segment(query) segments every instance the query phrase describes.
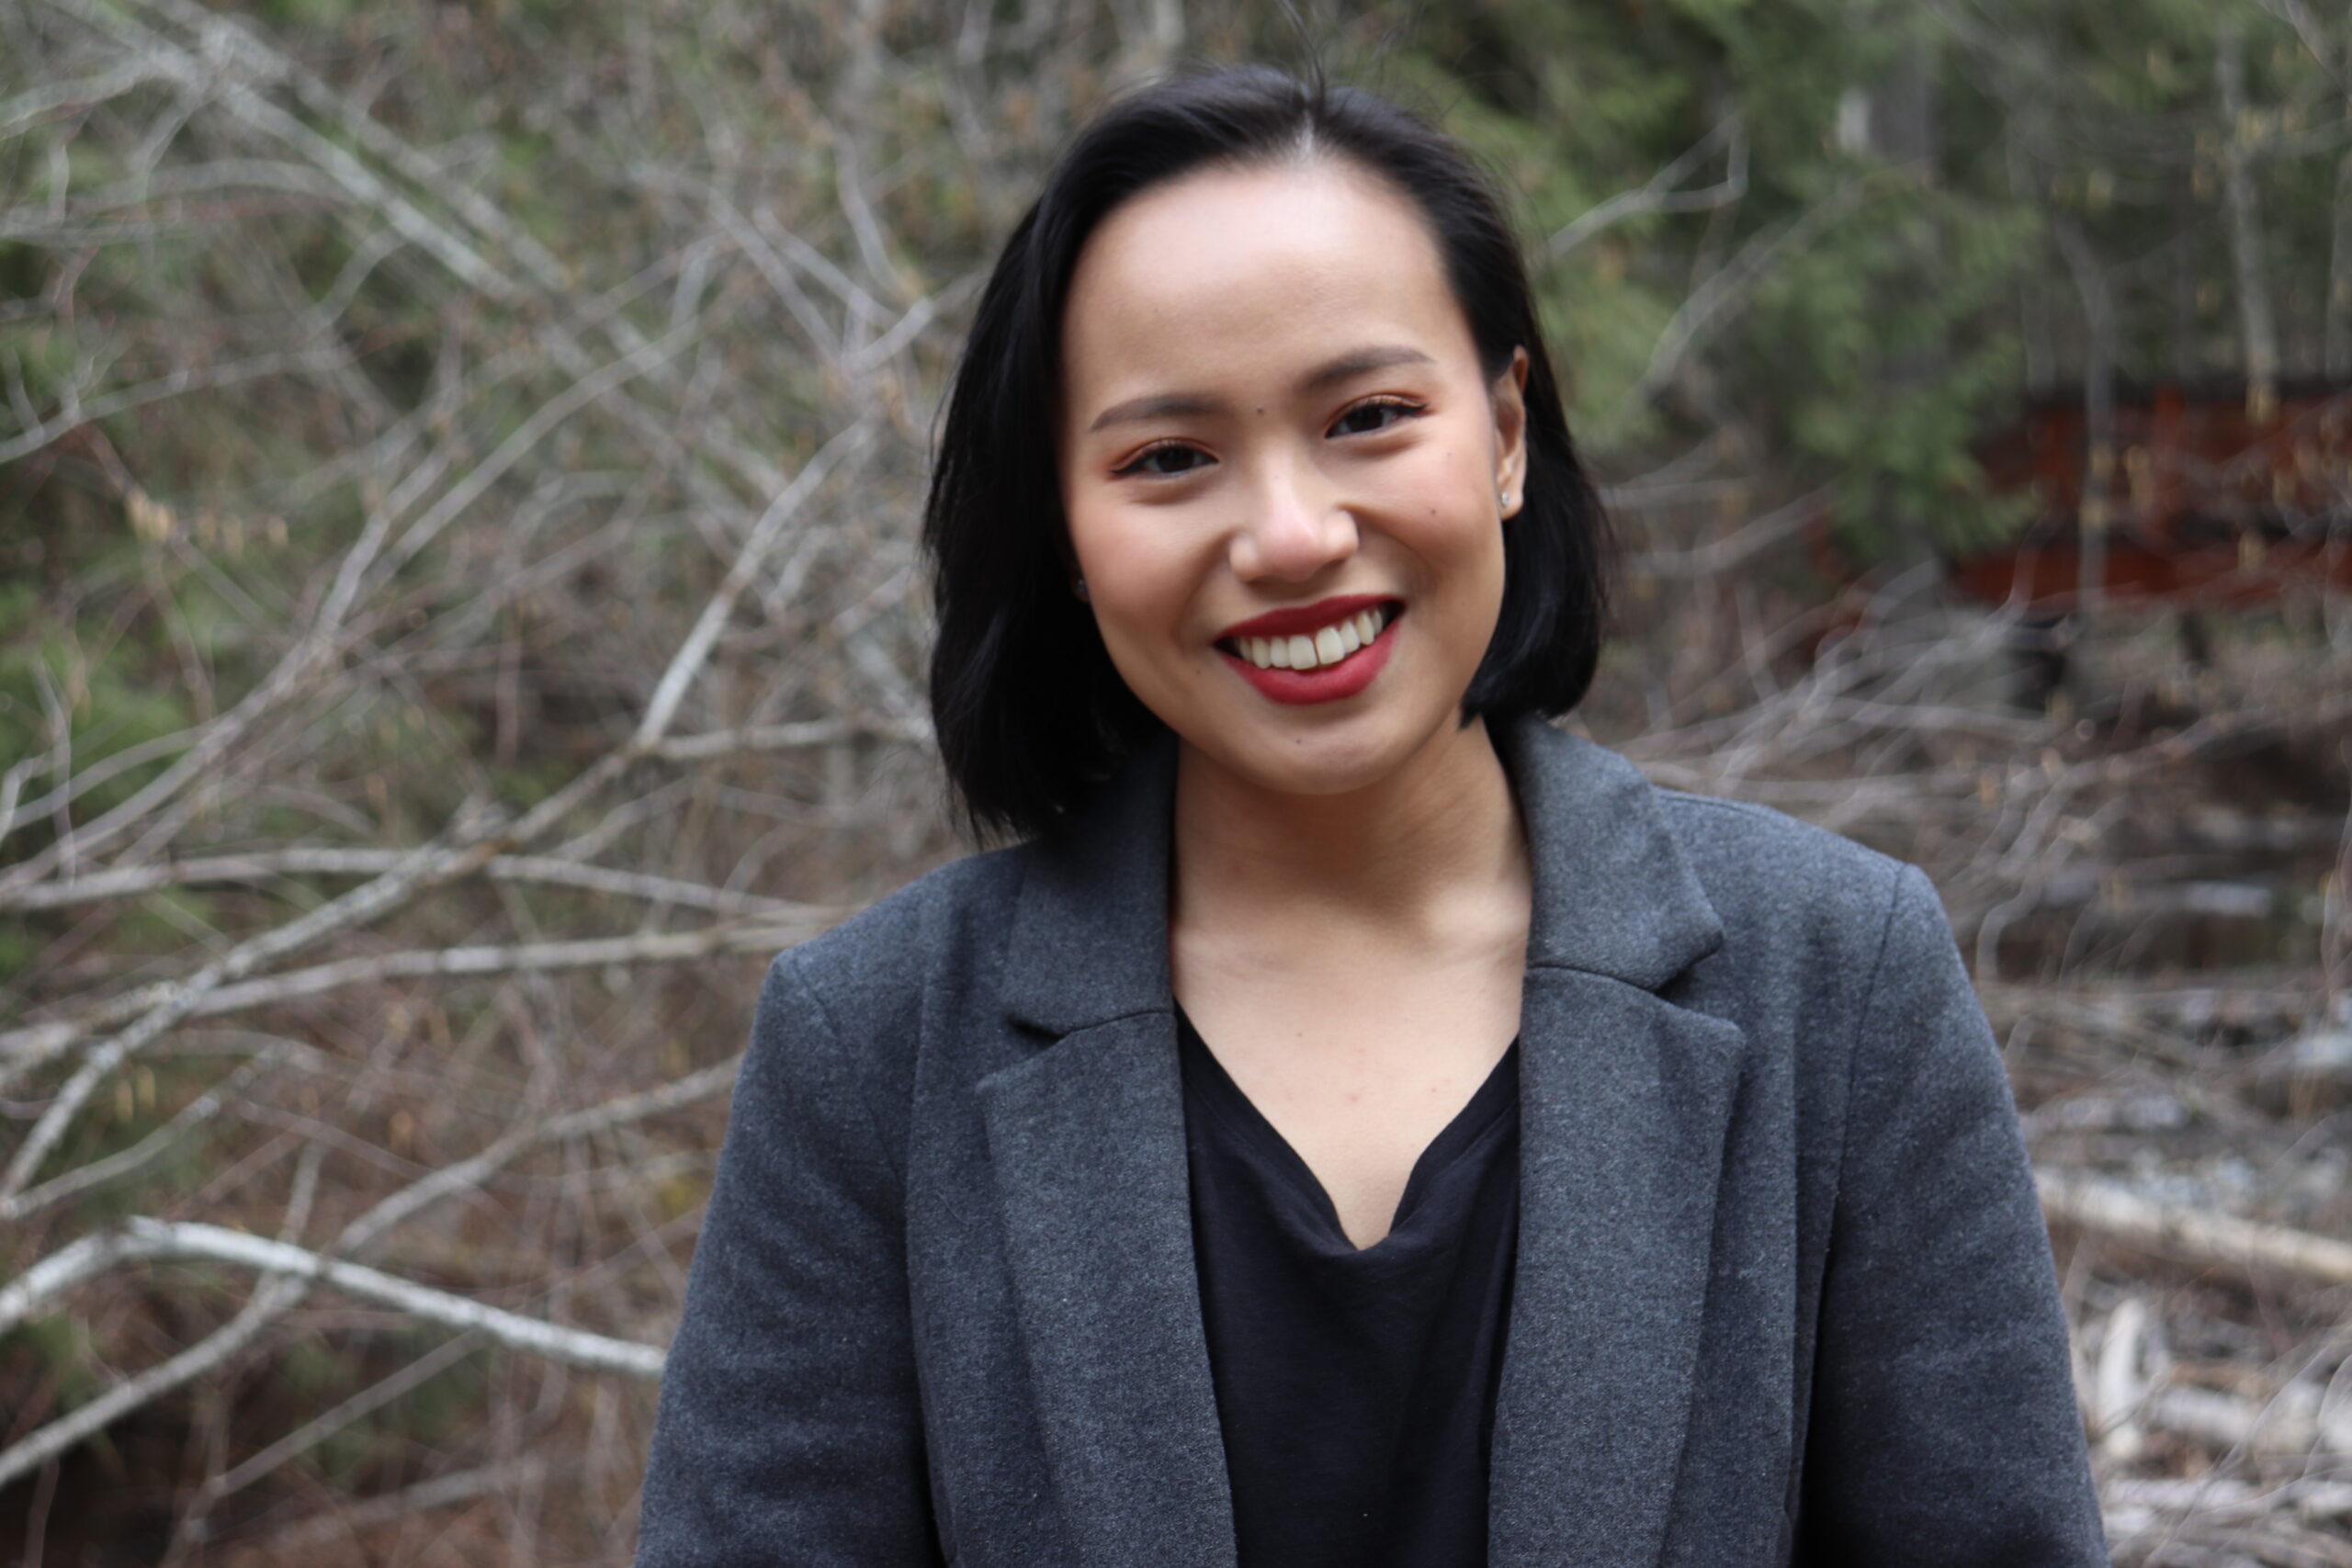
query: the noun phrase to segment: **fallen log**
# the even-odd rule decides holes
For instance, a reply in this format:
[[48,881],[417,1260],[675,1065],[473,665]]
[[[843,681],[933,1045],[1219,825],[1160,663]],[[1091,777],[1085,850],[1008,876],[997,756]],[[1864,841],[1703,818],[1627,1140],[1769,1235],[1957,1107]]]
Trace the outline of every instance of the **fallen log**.
[[2352,1285],[2352,1243],[2227,1215],[2151,1201],[2111,1180],[2086,1174],[2040,1170],[2035,1175],[2045,1217],[2050,1222],[2136,1245],[2184,1262],[2226,1267],[2248,1274],[2286,1273],[2324,1284]]

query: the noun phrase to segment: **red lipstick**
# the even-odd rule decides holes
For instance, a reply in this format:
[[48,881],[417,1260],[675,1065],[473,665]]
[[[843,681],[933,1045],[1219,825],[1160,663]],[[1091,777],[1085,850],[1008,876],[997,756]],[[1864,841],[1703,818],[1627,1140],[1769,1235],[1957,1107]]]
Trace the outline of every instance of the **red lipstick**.
[[1246,636],[1264,637],[1314,634],[1317,630],[1360,612],[1391,602],[1391,597],[1374,594],[1353,594],[1330,597],[1307,605],[1280,608],[1233,625],[1217,634],[1216,641]]
[[[1235,671],[1268,699],[1285,705],[1304,705],[1343,699],[1362,693],[1382,671],[1392,650],[1395,628],[1404,611],[1393,599],[1376,595],[1352,595],[1329,598],[1312,605],[1279,610],[1235,625],[1219,640],[1218,651]],[[1366,610],[1374,612],[1383,622],[1375,637],[1332,663],[1305,669],[1259,667],[1239,648],[1244,639],[1307,637]]]

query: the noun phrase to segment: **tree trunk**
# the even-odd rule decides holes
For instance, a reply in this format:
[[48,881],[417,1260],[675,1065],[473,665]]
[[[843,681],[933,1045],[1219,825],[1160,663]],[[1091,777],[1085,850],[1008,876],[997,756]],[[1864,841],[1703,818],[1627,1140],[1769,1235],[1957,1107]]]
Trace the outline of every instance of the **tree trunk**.
[[2222,144],[2224,183],[2244,339],[2249,416],[2259,422],[2267,418],[2276,405],[2278,367],[2276,333],[2266,278],[2260,220],[2252,171],[2255,139],[2245,96],[2242,41],[2233,23],[2222,26],[2216,60],[2216,77],[2226,128]]

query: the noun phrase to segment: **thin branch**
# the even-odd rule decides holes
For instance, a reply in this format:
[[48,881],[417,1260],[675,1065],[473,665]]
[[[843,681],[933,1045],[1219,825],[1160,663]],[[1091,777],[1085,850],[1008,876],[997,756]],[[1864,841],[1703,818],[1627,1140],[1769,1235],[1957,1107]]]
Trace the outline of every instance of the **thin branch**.
[[398,549],[389,553],[382,570],[394,571],[422,550],[530,451],[571,416],[683,351],[701,334],[701,322],[690,320],[673,330],[584,375],[535,410],[497,448],[447,491],[401,536]]
[[476,1188],[526,1150],[563,1139],[596,1134],[673,1112],[729,1089],[741,1063],[739,1055],[663,1086],[511,1132],[473,1156],[435,1170],[384,1200],[345,1228],[332,1249],[336,1252],[362,1252],[392,1228],[441,1200]]
[[666,735],[687,689],[700,671],[741,597],[753,581],[785,529],[837,460],[862,448],[874,431],[871,416],[861,416],[831,438],[771,500],[699,619],[663,672],[628,750],[635,757],[650,753]]
[[176,73],[151,61],[136,61],[96,75],[80,77],[29,90],[0,104],[0,136],[12,136],[40,121],[64,112],[79,113],[152,82],[177,80]]
[[194,30],[209,43],[248,60],[266,81],[284,81],[312,111],[332,118],[364,149],[383,159],[409,179],[447,203],[476,230],[504,246],[543,288],[560,293],[572,283],[561,263],[484,195],[446,176],[446,172],[290,55],[274,46],[260,32],[240,19],[208,9],[188,0],[145,0],[150,5]]
[[16,1223],[45,1208],[137,1172],[175,1145],[191,1128],[216,1116],[223,1107],[266,1072],[279,1065],[287,1054],[280,1048],[265,1049],[175,1114],[169,1121],[138,1143],[109,1156],[74,1168],[35,1190],[0,1199],[0,1224]]
[[217,390],[261,378],[297,372],[331,370],[343,359],[340,348],[316,346],[294,350],[265,353],[200,368],[184,365],[161,377],[85,401],[69,391],[63,407],[46,419],[0,441],[0,466],[10,464],[47,447],[90,424],[196,391]]
[[[15,867],[0,879],[0,887],[21,886],[49,875],[70,856],[90,852],[120,834],[210,769],[257,720],[308,679],[329,656],[368,571],[385,541],[401,498],[397,492],[387,504],[374,510],[343,559],[317,614],[261,682],[231,710],[203,730],[198,739],[179,760],[122,803],[89,824],[61,834],[51,848]],[[61,791],[72,783],[59,768]]]
[[[197,1260],[222,1262],[335,1289],[447,1326],[478,1331],[495,1342],[579,1368],[659,1379],[663,1353],[659,1348],[549,1324],[293,1245],[209,1224],[133,1217],[114,1227],[81,1238],[34,1264],[0,1292],[0,1333],[12,1332],[50,1300],[79,1284],[132,1262]],[[0,1486],[19,1475],[28,1461],[14,1450],[0,1455]],[[50,1455],[42,1451],[28,1461],[36,1464]]]
[[1849,181],[1785,226],[1752,239],[1733,259],[1697,288],[1671,317],[1654,347],[1650,363],[1630,395],[1635,405],[1652,400],[1670,381],[1698,341],[1719,325],[1779,261],[1807,247],[1827,227],[1850,213],[1883,187],[1895,170],[1883,169]]
[[[1694,145],[1662,168],[1644,186],[1610,197],[1555,232],[1548,243],[1548,255],[1556,262],[1589,239],[1618,223],[1652,212],[1685,212],[1719,209],[1744,197],[1748,183],[1748,145],[1742,117],[1736,113],[1720,121]],[[1725,177],[1714,186],[1689,191],[1675,188],[1728,143]]]
[[2224,186],[2228,205],[2233,263],[2237,280],[2251,412],[2258,419],[2267,418],[2275,401],[2278,351],[2265,265],[2263,238],[2252,173],[2254,147],[2247,131],[2242,39],[2235,23],[2225,20],[2221,28],[2214,71],[2225,124],[2222,141]]
[[[445,1198],[473,1189],[522,1154],[548,1142],[609,1131],[684,1108],[729,1089],[740,1066],[740,1056],[690,1075],[673,1083],[516,1130],[469,1159],[438,1170],[388,1197],[345,1226],[322,1257],[362,1252],[392,1228]],[[232,1322],[187,1351],[128,1381],[0,1454],[0,1485],[56,1454],[62,1453],[133,1409],[224,1363],[302,1298],[310,1282],[298,1269],[266,1276],[260,1290]],[[0,1333],[30,1309],[14,1304],[10,1292],[27,1290],[30,1272],[0,1290]],[[62,1258],[96,1242],[119,1243],[119,1235],[83,1238],[54,1257]],[[650,1347],[614,1341],[633,1357],[661,1356]],[[462,1327],[487,1327],[469,1321]]]
[[[157,736],[127,747],[81,769],[49,794],[23,803],[21,808],[29,818],[44,817],[119,774],[178,752],[202,738],[203,729],[201,726]],[[10,771],[12,777],[20,772],[28,777],[48,771],[48,759],[37,757]],[[7,837],[10,814],[0,810],[0,840]]]
[[[18,1146],[0,1181],[0,1197],[20,1192],[100,1082],[118,1066],[202,1008],[213,992],[270,962],[301,950],[334,931],[368,920],[405,902],[425,886],[467,874],[491,857],[496,846],[488,839],[498,824],[495,815],[482,814],[460,827],[457,843],[415,851],[401,869],[378,878],[287,924],[254,936],[183,981],[172,983],[129,1028],[93,1051]],[[12,1072],[52,1056],[85,1033],[69,1029],[62,1045],[47,1050],[40,1043],[12,1053],[7,1040],[0,1037],[0,1083]]]
[[[348,1398],[207,1483],[188,1520],[200,1521],[206,1509],[324,1442],[352,1424],[417,1388],[470,1354],[489,1337],[479,1330],[469,1330],[442,1343],[414,1361]],[[208,1533],[199,1525],[191,1531],[184,1522],[183,1532],[201,1539]]]
[[[250,854],[207,857],[92,874],[67,881],[0,889],[0,909],[48,909],[141,896],[166,889],[211,884],[255,884],[302,875],[379,875],[400,868],[406,851],[300,847]],[[782,920],[807,918],[810,907],[677,879],[547,856],[500,855],[485,863],[481,873],[494,881],[568,886],[723,914]],[[718,757],[740,751],[799,749],[861,732],[857,726],[820,720],[829,738],[822,742],[781,736],[772,747],[759,745],[760,732],[747,731],[686,738],[689,742],[727,742],[679,756]],[[800,727],[767,727],[786,732]]]
[[842,718],[745,728],[667,739],[651,749],[649,755],[670,761],[705,761],[741,752],[763,752],[827,746],[860,737],[927,744],[933,739],[927,724]]
[[1688,550],[1642,552],[1625,557],[1626,568],[1659,578],[1695,579],[1712,577],[1747,564],[1756,557],[1800,533],[1827,513],[1835,487],[1824,487],[1747,523],[1730,535]]
[[2286,23],[2292,28],[2312,61],[2342,89],[2352,92],[2352,80],[2348,80],[2318,21],[2303,0],[2257,0],[2264,9]]
[[2221,1266],[2252,1275],[2286,1274],[2327,1285],[2352,1285],[2352,1242],[2146,1199],[2113,1181],[2092,1176],[2041,1170],[2035,1175],[2045,1214],[2052,1224],[2066,1224],[2135,1245],[2188,1262]]
[[270,1532],[264,1540],[269,1547],[281,1551],[347,1541],[355,1531],[375,1524],[410,1519],[422,1514],[471,1501],[519,1485],[534,1485],[544,1480],[550,1469],[544,1459],[535,1456],[514,1461],[470,1468],[430,1479],[380,1496],[336,1507]]
[[[54,1057],[125,1016],[137,1016],[144,1045],[149,1020],[168,1011],[173,1024],[190,1018],[209,1017],[315,997],[360,984],[435,977],[474,977],[687,961],[723,953],[773,953],[808,939],[852,912],[848,908],[810,908],[802,911],[806,924],[727,923],[686,932],[645,932],[631,936],[502,945],[416,949],[335,961],[232,985],[211,984],[190,997],[191,981],[141,989],[76,1018],[0,1033],[0,1061],[22,1067]],[[109,1071],[136,1048],[114,1049],[123,1036],[92,1056]]]
[[2107,573],[2107,543],[2110,522],[2110,492],[2117,458],[2114,382],[2118,359],[2118,328],[2112,291],[2090,242],[2078,224],[2065,213],[2052,213],[2049,229],[2075,286],[2087,329],[2088,356],[2082,379],[2087,451],[2081,503],[2075,611],[2086,632],[2102,612]]
[[[251,1343],[286,1308],[278,1294],[266,1289],[256,1292],[231,1322],[186,1350],[112,1387],[0,1452],[0,1488],[6,1485],[106,1428],[125,1415],[228,1361]],[[13,1323],[7,1313],[13,1296],[30,1280],[29,1274],[0,1289],[0,1322]],[[74,1254],[107,1242],[107,1237],[90,1236],[71,1245],[64,1253]]]

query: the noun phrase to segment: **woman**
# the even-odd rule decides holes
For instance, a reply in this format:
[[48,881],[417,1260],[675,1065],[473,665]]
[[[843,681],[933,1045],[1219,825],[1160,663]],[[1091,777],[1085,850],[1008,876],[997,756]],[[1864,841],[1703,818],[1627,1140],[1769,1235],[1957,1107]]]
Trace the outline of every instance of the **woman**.
[[2086,1564],[2105,1562],[2048,1247],[2001,1066],[1930,887],[1917,872],[1767,811],[1656,790],[1622,760],[1542,723],[1581,698],[1599,648],[1601,517],[1575,457],[1510,231],[1471,163],[1439,133],[1371,96],[1247,69],[1173,81],[1125,99],[1080,137],[1007,246],[980,306],[949,410],[927,519],[940,610],[933,706],[946,765],[978,822],[1029,840],[944,868],[773,965],[667,1373],[643,1507],[640,1564]]

